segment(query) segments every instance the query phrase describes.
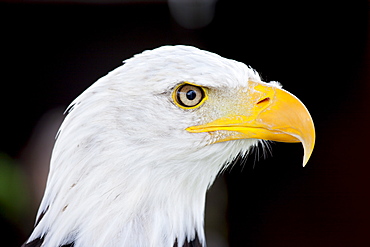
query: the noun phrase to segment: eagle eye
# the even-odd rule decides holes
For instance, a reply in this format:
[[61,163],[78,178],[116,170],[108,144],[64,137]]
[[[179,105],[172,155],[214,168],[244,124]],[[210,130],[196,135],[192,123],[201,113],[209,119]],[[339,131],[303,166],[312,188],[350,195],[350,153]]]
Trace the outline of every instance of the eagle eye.
[[175,103],[179,106],[186,109],[193,108],[200,106],[204,101],[206,97],[206,95],[205,91],[202,87],[185,82],[185,83],[181,84],[176,88],[175,89],[173,96]]

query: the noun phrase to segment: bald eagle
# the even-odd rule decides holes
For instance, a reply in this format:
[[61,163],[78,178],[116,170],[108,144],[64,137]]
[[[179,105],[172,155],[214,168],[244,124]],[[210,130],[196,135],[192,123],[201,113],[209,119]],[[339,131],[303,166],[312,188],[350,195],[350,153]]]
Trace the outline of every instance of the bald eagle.
[[153,50],[144,52],[126,60],[124,64],[97,81],[73,101],[67,110],[67,115],[59,130],[52,155],[45,193],[38,211],[34,230],[24,246],[36,246],[55,247],[63,246],[86,247],[99,246],[150,247],[205,246],[204,219],[205,195],[218,174],[230,164],[237,155],[247,155],[251,148],[266,140],[286,142],[302,142],[304,149],[303,166],[307,163],[314,147],[315,133],[313,122],[305,106],[293,95],[282,89],[278,82],[263,83],[257,72],[240,62],[224,58],[216,54],[188,46],[164,46]]

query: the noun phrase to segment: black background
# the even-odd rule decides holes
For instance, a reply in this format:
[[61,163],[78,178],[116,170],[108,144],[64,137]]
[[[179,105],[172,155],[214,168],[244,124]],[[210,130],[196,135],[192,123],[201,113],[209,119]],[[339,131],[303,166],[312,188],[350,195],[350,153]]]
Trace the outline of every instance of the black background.
[[[0,3],[1,99],[0,151],[16,159],[26,144],[35,125],[44,112],[60,106],[65,107],[86,88],[99,78],[120,65],[123,60],[146,49],[150,49],[166,44],[187,44],[196,46],[245,63],[257,70],[265,81],[276,80],[305,103],[313,118],[317,133],[317,143],[311,159],[305,168],[301,167],[303,151],[301,145],[272,143],[272,154],[266,159],[253,155],[243,164],[225,172],[229,195],[228,221],[230,246],[318,246],[370,246],[370,166],[369,155],[370,119],[369,100],[370,94],[368,28],[369,7],[367,1],[290,1],[282,3],[278,1],[239,1],[221,0],[217,2],[214,19],[207,27],[193,30],[183,28],[172,18],[166,3],[114,4],[12,3]],[[21,236],[18,241],[9,240],[9,245],[24,241],[25,236]],[[13,235],[1,236],[5,241]]]

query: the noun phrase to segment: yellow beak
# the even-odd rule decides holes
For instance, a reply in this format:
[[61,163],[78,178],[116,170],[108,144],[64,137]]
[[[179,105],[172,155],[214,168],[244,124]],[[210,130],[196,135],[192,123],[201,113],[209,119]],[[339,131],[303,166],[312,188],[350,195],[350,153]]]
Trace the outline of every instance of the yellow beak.
[[215,141],[220,142],[241,139],[252,138],[283,142],[302,142],[304,150],[303,166],[305,166],[309,159],[313,150],[315,141],[315,131],[312,119],[308,111],[301,101],[293,95],[286,91],[266,83],[259,83],[250,81],[247,90],[248,93],[243,95],[245,98],[243,105],[234,106],[239,109],[230,114],[203,125],[188,127],[187,131],[195,133],[204,132],[225,131],[232,131],[233,133]]

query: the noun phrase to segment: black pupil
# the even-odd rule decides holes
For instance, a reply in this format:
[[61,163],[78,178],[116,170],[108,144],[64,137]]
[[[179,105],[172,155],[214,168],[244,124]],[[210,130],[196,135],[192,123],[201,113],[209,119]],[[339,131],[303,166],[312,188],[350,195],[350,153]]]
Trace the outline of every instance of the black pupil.
[[196,92],[193,90],[189,90],[186,94],[187,99],[190,100],[194,100],[196,97]]

